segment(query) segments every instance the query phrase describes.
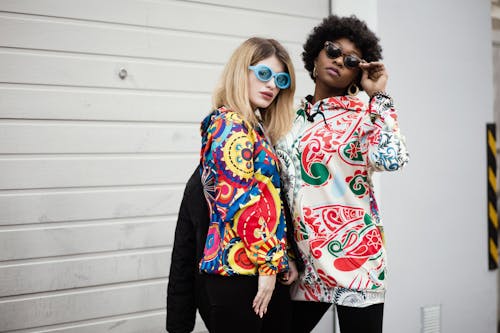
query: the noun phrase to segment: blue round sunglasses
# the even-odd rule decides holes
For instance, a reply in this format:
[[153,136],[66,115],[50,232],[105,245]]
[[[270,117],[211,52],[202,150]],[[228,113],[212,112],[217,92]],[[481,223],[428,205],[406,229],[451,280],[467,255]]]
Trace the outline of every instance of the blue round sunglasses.
[[285,89],[289,87],[291,83],[291,79],[288,73],[284,72],[276,73],[269,67],[263,64],[261,64],[254,66],[249,66],[248,68],[253,71],[255,75],[259,80],[263,82],[267,82],[273,78],[276,86],[280,89]]

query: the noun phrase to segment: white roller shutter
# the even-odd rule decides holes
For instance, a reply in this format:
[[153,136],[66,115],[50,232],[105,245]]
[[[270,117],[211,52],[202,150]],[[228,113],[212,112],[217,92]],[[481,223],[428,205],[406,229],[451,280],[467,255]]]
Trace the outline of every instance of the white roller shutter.
[[[312,85],[300,59],[301,47],[308,33],[329,11],[329,1],[280,0],[276,1],[252,0],[159,1],[133,0],[1,0],[0,9],[0,332],[88,332],[151,333],[164,332],[166,287],[176,216],[184,184],[197,161],[200,141],[198,130],[199,122],[210,109],[211,93],[224,63],[236,46],[249,36],[259,35],[278,39],[289,49],[298,71],[297,98],[311,92]],[[120,79],[120,70],[127,76]]]

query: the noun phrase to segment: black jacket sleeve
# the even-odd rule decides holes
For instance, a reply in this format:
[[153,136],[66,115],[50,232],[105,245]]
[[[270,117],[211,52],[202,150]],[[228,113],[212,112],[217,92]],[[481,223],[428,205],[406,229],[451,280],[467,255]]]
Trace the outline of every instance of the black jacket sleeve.
[[209,214],[201,183],[200,171],[198,166],[188,181],[184,193],[179,212],[175,233],[167,291],[167,309],[166,328],[169,333],[180,333],[191,332],[194,328],[197,308],[200,308],[200,313],[206,324],[207,314],[207,301],[204,295],[203,279],[198,270],[198,263],[202,255],[209,222]]

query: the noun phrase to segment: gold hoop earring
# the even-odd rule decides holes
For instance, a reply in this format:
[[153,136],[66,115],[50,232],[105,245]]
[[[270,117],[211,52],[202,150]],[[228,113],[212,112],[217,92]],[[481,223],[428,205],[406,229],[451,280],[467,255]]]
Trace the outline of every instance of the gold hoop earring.
[[348,95],[353,96],[357,95],[358,94],[360,89],[359,88],[355,83],[351,83],[351,84],[348,88]]
[[316,78],[317,76],[317,69],[315,64],[313,70],[312,76],[313,74],[313,78]]

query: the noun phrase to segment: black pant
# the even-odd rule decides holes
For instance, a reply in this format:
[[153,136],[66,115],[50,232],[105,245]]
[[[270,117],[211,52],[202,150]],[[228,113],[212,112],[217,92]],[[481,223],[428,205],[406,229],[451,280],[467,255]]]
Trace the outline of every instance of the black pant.
[[273,333],[282,332],[286,333],[290,332],[292,308],[289,292],[289,287],[281,284],[277,282],[266,314],[261,319],[254,311],[252,305],[258,289],[258,277],[254,276],[233,276],[227,277],[215,275],[207,275],[205,282],[209,305],[209,325],[210,333],[232,333],[236,332],[243,333]]
[[[336,305],[340,329],[340,333],[382,333],[383,312],[384,304],[383,303],[361,308]],[[292,301],[292,333],[309,333],[318,323],[329,308],[332,305],[328,303],[301,301]]]

